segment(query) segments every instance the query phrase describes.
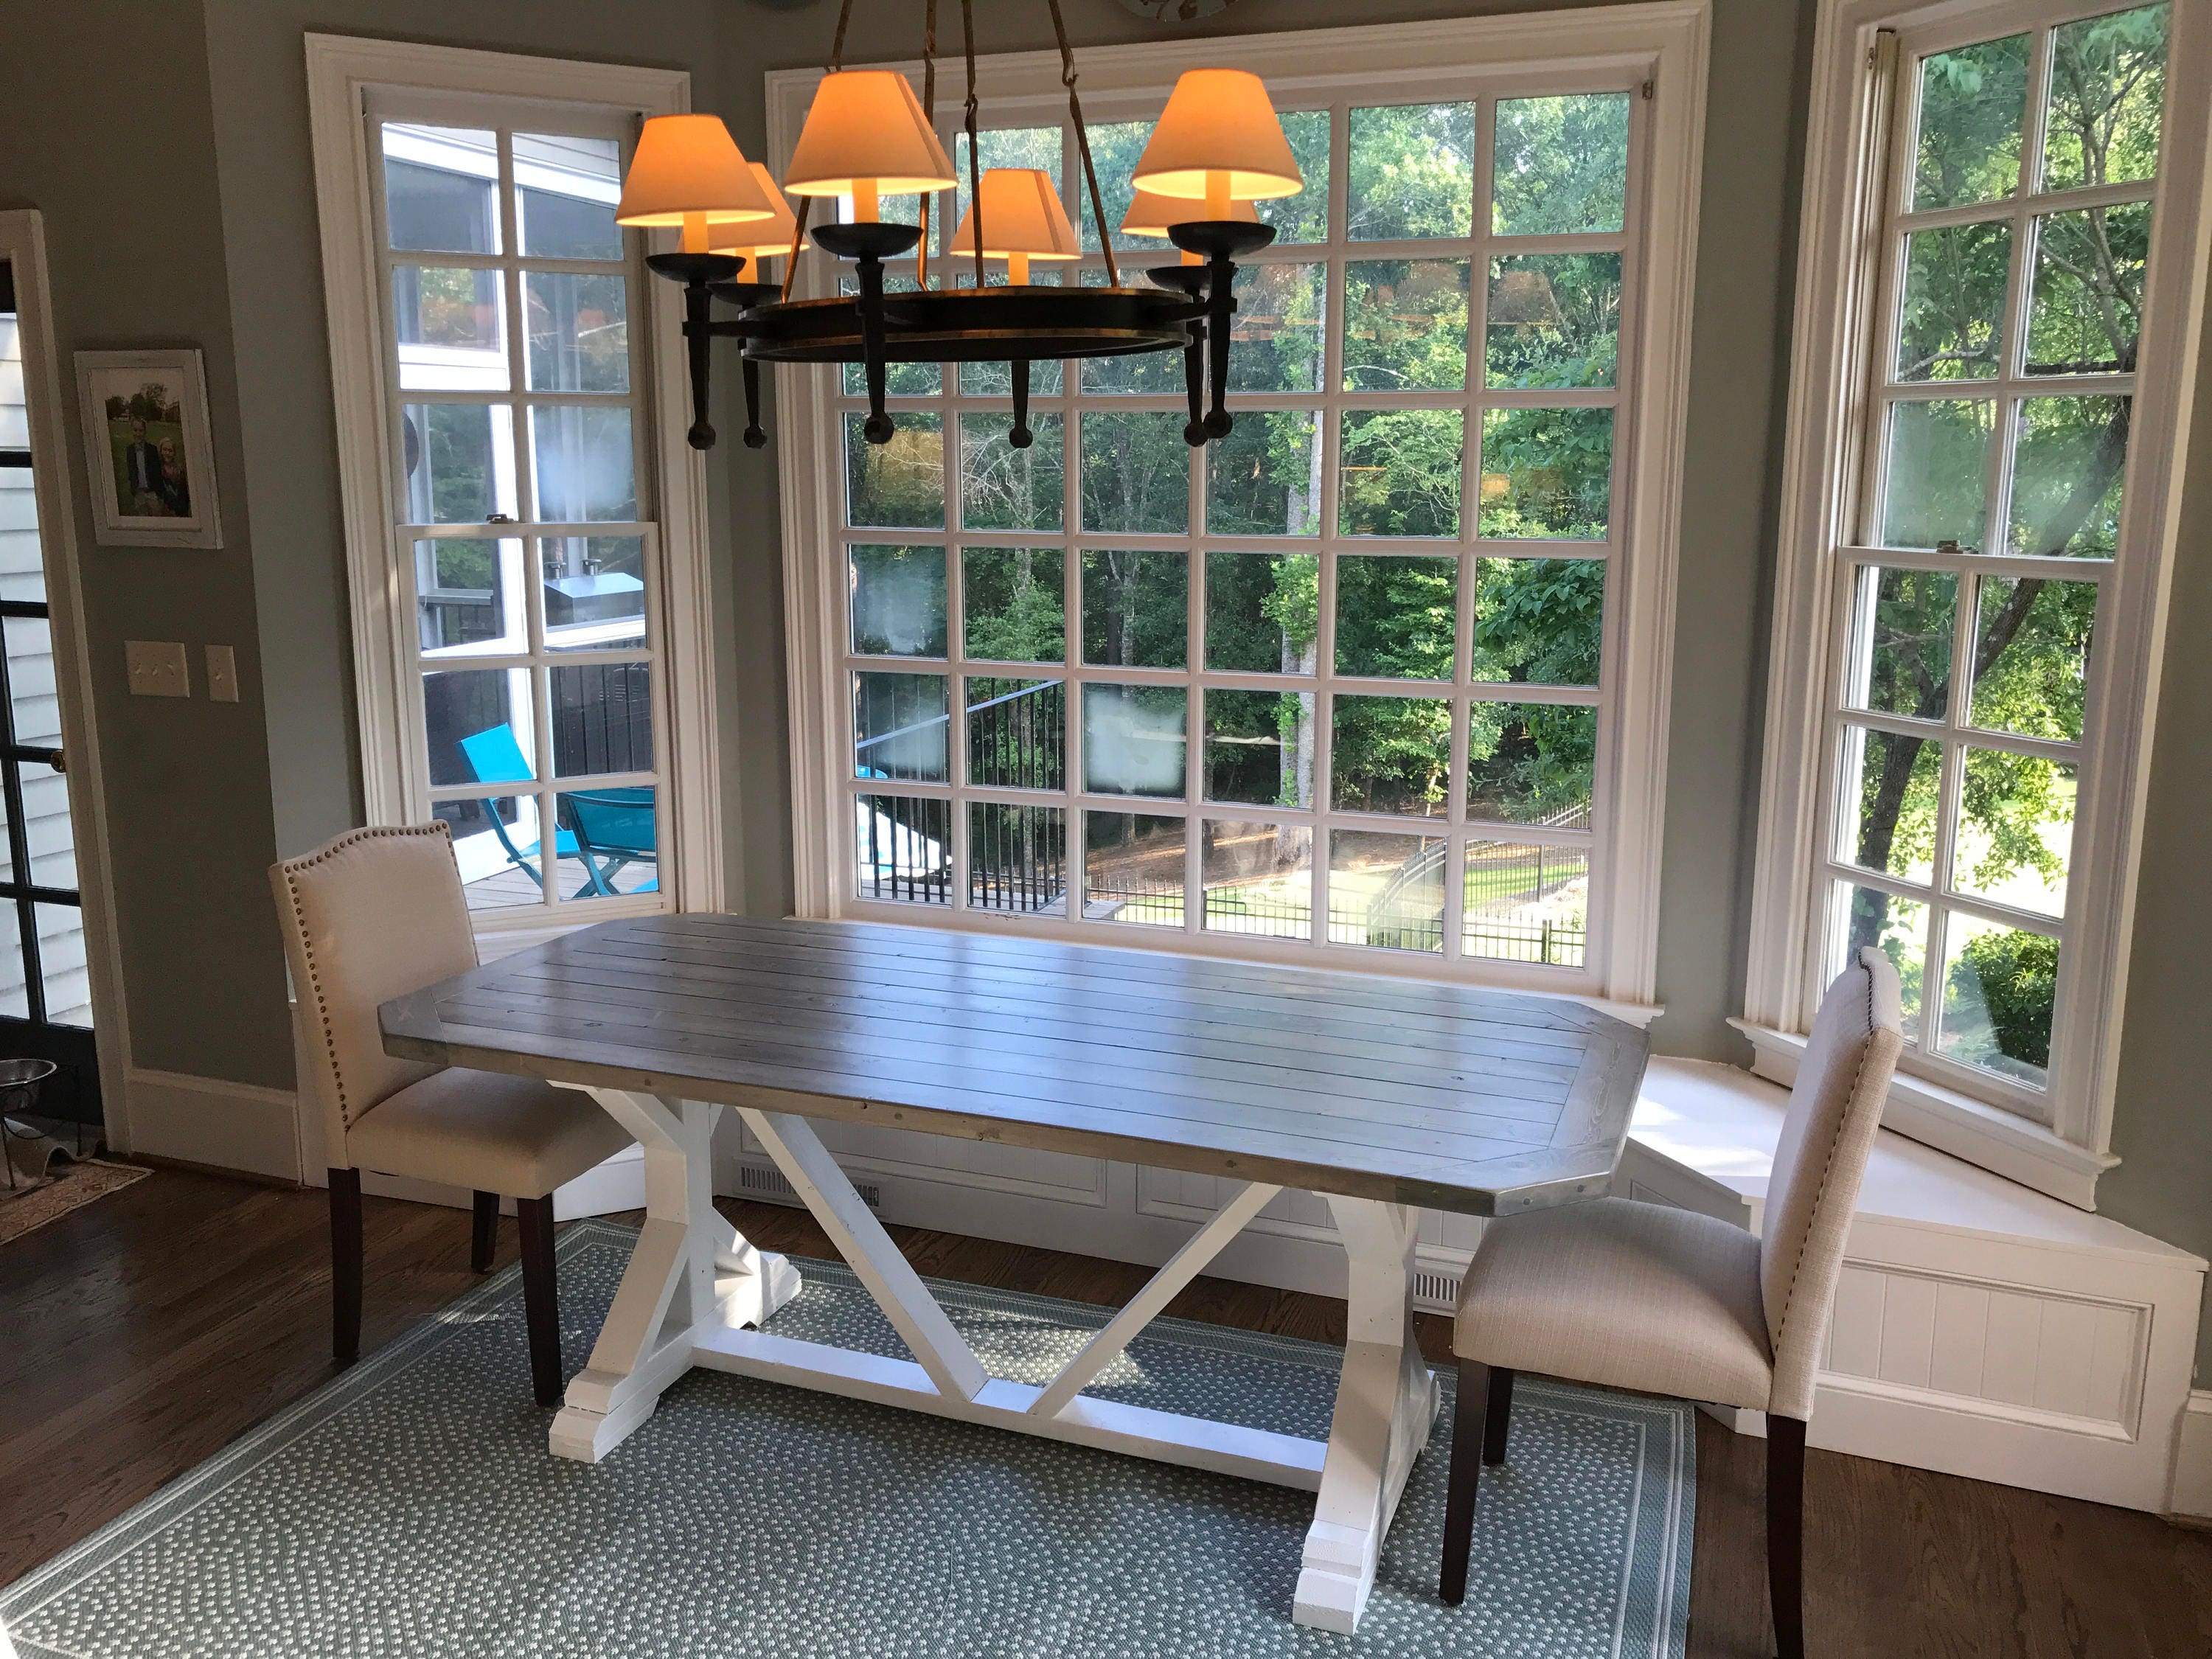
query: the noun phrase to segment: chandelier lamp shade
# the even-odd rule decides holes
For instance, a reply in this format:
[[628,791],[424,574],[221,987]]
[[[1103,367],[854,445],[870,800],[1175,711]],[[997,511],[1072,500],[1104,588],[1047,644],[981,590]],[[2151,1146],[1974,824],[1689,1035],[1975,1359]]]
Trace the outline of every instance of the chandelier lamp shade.
[[[1146,285],[1124,284],[1093,163],[1059,0],[1048,0],[1105,278],[1102,286],[1031,284],[1031,263],[1079,259],[1082,247],[1057,186],[1043,169],[978,167],[977,89],[971,0],[963,0],[967,208],[947,244],[946,258],[971,268],[957,280],[919,254],[915,289],[887,295],[884,264],[925,242],[933,194],[955,186],[958,176],[936,131],[933,0],[925,13],[923,96],[901,71],[842,67],[852,0],[842,0],[830,60],[779,187],[765,167],[746,161],[718,117],[657,117],[645,124],[625,177],[617,219],[623,225],[682,230],[681,250],[649,255],[649,269],[683,286],[693,411],[689,442],[703,450],[716,441],[708,415],[712,341],[740,342],[750,447],[762,447],[757,367],[763,362],[862,364],[869,406],[861,430],[871,444],[888,443],[896,426],[884,403],[890,362],[1006,362],[1010,368],[1015,448],[1034,441],[1027,422],[1031,362],[1182,350],[1189,415],[1183,436],[1194,448],[1227,434],[1234,423],[1224,406],[1237,258],[1267,246],[1275,236],[1251,204],[1300,191],[1304,181],[1263,82],[1247,70],[1200,68],[1182,74],[1135,170],[1136,198],[1120,228],[1122,234],[1168,237],[1185,262],[1150,270]],[[811,244],[853,265],[848,291],[819,299],[792,297],[811,215],[842,198],[848,217],[811,228]],[[884,216],[887,198],[919,198],[913,222]],[[760,259],[788,256],[781,284],[759,280]],[[994,283],[986,261],[1006,261],[1005,281]]]

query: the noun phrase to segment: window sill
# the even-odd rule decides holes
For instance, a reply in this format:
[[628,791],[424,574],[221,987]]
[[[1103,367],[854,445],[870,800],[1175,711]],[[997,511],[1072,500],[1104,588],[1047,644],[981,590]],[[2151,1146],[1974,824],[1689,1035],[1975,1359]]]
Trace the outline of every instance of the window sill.
[[[2120,1160],[2065,1140],[2050,1129],[1954,1090],[1899,1072],[1893,1079],[1882,1122],[1887,1128],[2081,1209],[2094,1211],[2096,1180]],[[1808,1038],[1734,1018],[1729,1022],[1754,1044],[1756,1074],[1786,1086],[1793,1083]]]

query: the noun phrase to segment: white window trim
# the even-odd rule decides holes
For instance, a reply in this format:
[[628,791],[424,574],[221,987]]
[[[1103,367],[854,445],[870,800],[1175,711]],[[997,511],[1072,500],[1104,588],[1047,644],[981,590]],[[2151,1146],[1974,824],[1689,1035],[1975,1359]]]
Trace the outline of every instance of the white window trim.
[[[2206,287],[2207,149],[2212,127],[2212,2],[2173,0],[2163,151],[2153,209],[2152,303],[2142,341],[2121,553],[2106,586],[2082,750],[2088,763],[2072,860],[2068,978],[2054,1021],[2056,1057],[2047,1127],[1926,1079],[1898,1076],[1885,1120],[1889,1127],[2059,1199],[2092,1209],[2097,1176],[2118,1162],[2109,1148],[2148,766]],[[2113,0],[2018,0],[1900,6],[1893,0],[1823,0],[1817,27],[1787,434],[1745,1018],[1735,1023],[1753,1041],[1762,1073],[1788,1081],[1821,989],[1814,854],[1825,820],[1826,691],[1839,667],[1845,595],[1829,566],[1829,550],[1842,540],[1856,486],[1873,331],[1865,325],[1881,280],[1884,76],[1878,31],[1936,22],[1963,41],[2125,8]]]
[[[1577,996],[1641,1024],[1656,1017],[1656,939],[1680,514],[1711,0],[1658,0],[1583,10],[1206,40],[1199,56],[1188,40],[1085,49],[1077,53],[1086,112],[1094,121],[1116,93],[1158,93],[1194,61],[1256,71],[1285,99],[1354,82],[1386,86],[1414,72],[1499,71],[1617,73],[1652,83],[1644,205],[1649,275],[1635,394],[1623,404],[1633,439],[1615,465],[1634,469],[1644,485],[1632,494],[1623,539],[1637,551],[1608,605],[1607,649],[1617,708],[1599,755],[1611,853],[1592,913],[1610,918]],[[841,559],[822,556],[841,539],[843,463],[827,414],[836,390],[834,368],[783,365],[776,368],[791,739],[796,913],[832,918],[848,911],[838,860],[854,818],[840,757],[848,739],[841,638],[846,582]],[[1066,105],[1057,53],[1028,52],[981,59],[977,81],[987,106],[1057,120]],[[1102,943],[1222,955],[1234,948],[1212,934],[1115,936],[1099,927],[954,909],[913,916],[928,926],[1038,932]],[[779,173],[788,160],[821,70],[772,71],[766,77],[769,165]],[[1436,977],[1442,964],[1428,957],[1296,945],[1279,959],[1416,977]],[[1560,990],[1559,969],[1515,974],[1510,964],[1467,960],[1463,976],[1533,991]],[[966,90],[957,58],[939,64],[938,109],[957,108]],[[823,281],[818,253],[801,267],[802,292]],[[920,77],[918,61],[879,64]]]
[[[400,573],[391,554],[388,396],[379,351],[384,322],[377,298],[364,102],[370,88],[420,89],[593,105],[639,118],[690,109],[690,74],[309,33],[305,44],[336,408],[365,817],[369,824],[417,822],[430,814],[417,757],[421,744]],[[642,404],[653,411],[655,501],[663,550],[659,605],[653,621],[665,643],[655,696],[665,710],[668,751],[659,816],[662,892],[597,901],[551,921],[535,908],[477,913],[478,932],[501,934],[502,946],[621,915],[667,909],[716,910],[723,904],[717,698],[714,685],[704,457],[690,447],[680,297],[671,284],[647,281],[651,350],[640,354],[650,379]]]

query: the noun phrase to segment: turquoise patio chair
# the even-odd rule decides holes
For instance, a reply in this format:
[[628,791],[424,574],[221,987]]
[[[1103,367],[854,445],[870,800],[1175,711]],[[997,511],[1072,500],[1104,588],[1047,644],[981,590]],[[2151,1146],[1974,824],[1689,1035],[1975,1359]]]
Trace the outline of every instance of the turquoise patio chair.
[[[555,856],[581,858],[587,878],[570,897],[615,896],[611,878],[630,865],[658,863],[652,789],[620,788],[592,792],[571,792],[558,797],[562,819],[555,833]],[[459,746],[478,782],[489,784],[528,784],[536,780],[510,726],[504,723],[459,739]],[[498,799],[488,797],[479,802],[509,862],[530,874],[543,888],[542,841],[518,847],[500,814]],[[657,891],[657,877],[632,890]]]

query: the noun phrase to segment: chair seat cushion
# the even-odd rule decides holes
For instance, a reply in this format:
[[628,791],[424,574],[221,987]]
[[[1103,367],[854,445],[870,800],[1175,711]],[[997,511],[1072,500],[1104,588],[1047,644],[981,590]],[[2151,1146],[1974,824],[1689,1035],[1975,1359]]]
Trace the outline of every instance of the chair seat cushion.
[[1771,1391],[1772,1367],[1760,1297],[1759,1245],[1754,1236],[1713,1218],[1670,1206],[1609,1198],[1503,1218],[1488,1224],[1462,1285],[1453,1344],[1457,1356],[1497,1366],[1683,1399],[1764,1409]]
[[348,1132],[346,1151],[354,1166],[517,1198],[540,1198],[631,1145],[632,1137],[588,1095],[538,1079],[450,1066],[400,1089],[354,1122]]

